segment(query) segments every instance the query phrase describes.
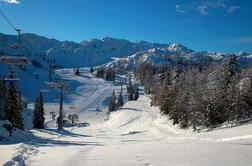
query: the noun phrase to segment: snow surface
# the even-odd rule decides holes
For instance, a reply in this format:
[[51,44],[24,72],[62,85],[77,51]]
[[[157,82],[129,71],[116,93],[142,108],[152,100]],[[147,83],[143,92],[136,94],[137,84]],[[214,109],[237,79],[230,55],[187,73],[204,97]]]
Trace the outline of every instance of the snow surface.
[[[8,141],[0,142],[0,165],[20,165],[49,166],[61,165],[116,166],[137,166],[141,165],[168,166],[209,166],[216,165],[220,166],[224,165],[233,166],[252,166],[252,124],[250,123],[241,126],[197,133],[192,131],[191,129],[183,130],[177,126],[173,126],[171,121],[167,118],[160,115],[157,107],[150,107],[150,98],[141,94],[139,100],[128,102],[116,112],[112,113],[109,120],[105,120],[107,117],[107,105],[113,89],[115,89],[117,95],[120,90],[120,86],[119,82],[124,76],[118,77],[115,83],[109,82],[102,79],[95,78],[93,74],[88,73],[86,69],[81,69],[81,76],[77,76],[73,75],[72,69],[57,70],[58,75],[65,79],[69,79],[72,87],[73,93],[69,95],[65,96],[64,113],[78,113],[80,117],[79,123],[83,124],[72,127],[66,127],[59,132],[56,128],[55,120],[51,120],[49,112],[53,110],[57,112],[59,105],[53,100],[45,104],[46,114],[46,129],[40,130],[18,131]],[[74,104],[76,110],[70,110],[68,106]],[[123,86],[124,94],[127,87]],[[28,106],[32,108],[33,104]]]

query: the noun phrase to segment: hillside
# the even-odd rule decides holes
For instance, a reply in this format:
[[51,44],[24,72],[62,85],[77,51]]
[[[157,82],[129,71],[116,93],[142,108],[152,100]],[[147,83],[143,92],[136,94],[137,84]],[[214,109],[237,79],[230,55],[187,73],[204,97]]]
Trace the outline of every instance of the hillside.
[[[73,75],[70,69],[68,70],[59,70],[58,73],[61,77],[71,80],[72,87],[78,83],[73,89],[73,94],[67,97],[68,101],[76,106],[76,110],[69,110],[68,104],[63,105],[66,113],[74,112],[79,114],[80,118],[79,123],[88,123],[90,126],[82,126],[66,127],[65,130],[59,131],[55,129],[55,121],[51,120],[49,111],[58,109],[57,103],[46,103],[46,120],[47,128],[42,130],[32,130],[27,132],[17,134],[1,146],[6,150],[0,151],[1,159],[0,164],[32,165],[36,166],[45,165],[141,165],[182,165],[209,166],[214,164],[235,166],[240,165],[247,166],[251,165],[251,150],[248,146],[251,142],[251,124],[247,124],[238,127],[197,133],[189,129],[183,130],[177,126],[173,126],[171,121],[164,117],[160,116],[158,107],[150,107],[150,97],[142,95],[137,101],[132,101],[128,102],[116,112],[112,113],[109,120],[105,122],[107,108],[106,103],[107,99],[111,94],[111,90],[115,89],[117,93],[121,87],[94,77],[83,69],[80,76]],[[99,105],[100,111],[95,110],[96,104]],[[124,94],[126,87],[124,86]]]

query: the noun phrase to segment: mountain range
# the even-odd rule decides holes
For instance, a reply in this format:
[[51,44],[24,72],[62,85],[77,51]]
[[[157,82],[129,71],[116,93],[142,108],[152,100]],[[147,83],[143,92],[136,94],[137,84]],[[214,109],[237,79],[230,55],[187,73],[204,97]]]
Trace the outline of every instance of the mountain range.
[[[79,43],[68,41],[61,41],[54,39],[49,39],[45,37],[34,34],[22,34],[21,37],[23,49],[15,50],[9,46],[15,45],[18,36],[12,35],[8,35],[0,33],[0,51],[3,55],[8,54],[12,55],[19,51],[19,54],[28,54],[28,57],[32,59],[36,59],[38,55],[42,55],[48,59],[55,59],[57,63],[65,67],[83,67],[96,66],[104,64],[111,66],[112,65],[124,64],[127,68],[140,62],[151,62],[156,64],[167,63],[174,64],[178,58],[188,61],[197,63],[206,61],[210,62],[221,61],[227,58],[229,54],[205,51],[198,52],[188,48],[180,44],[173,43],[169,44],[162,44],[149,42],[145,41],[133,42],[123,39],[117,39],[109,37],[105,37],[101,39],[92,39],[88,41],[83,41]],[[245,52],[234,53],[238,56],[238,60],[240,64],[246,64],[252,61],[252,55]]]

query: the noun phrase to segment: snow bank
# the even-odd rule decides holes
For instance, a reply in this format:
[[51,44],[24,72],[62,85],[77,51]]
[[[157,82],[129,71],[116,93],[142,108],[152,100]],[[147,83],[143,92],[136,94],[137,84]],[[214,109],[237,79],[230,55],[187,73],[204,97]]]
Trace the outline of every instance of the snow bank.
[[193,129],[192,128],[184,129],[180,129],[182,128],[178,125],[173,125],[173,120],[170,120],[169,117],[162,115],[159,114],[157,119],[154,122],[158,127],[166,129],[172,132],[173,133],[180,135],[187,135],[192,133],[193,131]]

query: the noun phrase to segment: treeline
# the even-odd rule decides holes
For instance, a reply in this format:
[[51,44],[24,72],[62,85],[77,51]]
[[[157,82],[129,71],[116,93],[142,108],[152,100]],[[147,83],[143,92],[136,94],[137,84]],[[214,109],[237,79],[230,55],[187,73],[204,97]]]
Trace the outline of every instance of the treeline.
[[32,61],[32,65],[36,67],[41,68],[42,67],[41,63],[37,60],[33,59]]
[[[115,91],[113,90],[109,103],[108,110],[108,114],[109,116],[111,112],[115,112],[116,111],[121,107],[124,105],[123,92],[123,82],[121,82],[121,89],[119,94],[118,97],[115,95]],[[128,78],[127,89],[128,97],[128,101],[136,101],[139,97],[139,88],[137,83],[133,84],[135,85],[132,84],[131,75],[129,75]]]
[[143,63],[137,66],[135,70],[135,75],[145,87],[145,92],[153,94],[152,104],[159,106],[162,114],[169,116],[170,119],[173,120],[174,124],[178,124],[183,128],[193,126],[195,130],[199,126],[205,126],[209,127],[231,121],[240,121],[251,117],[252,109],[252,65],[249,67],[241,70],[237,64],[237,56],[231,56],[228,60],[220,64],[207,64],[207,63],[191,66],[184,65],[179,59],[177,62],[176,67],[172,68],[162,66],[158,66],[147,63]]
[[114,81],[115,79],[116,73],[115,69],[112,68],[100,67],[96,69],[96,76],[100,78],[103,78],[108,81]]
[[129,75],[127,89],[128,97],[128,101],[136,101],[139,97],[139,88],[137,83],[133,84],[135,85],[132,84],[131,75]]
[[112,112],[116,111],[117,110],[122,106],[124,105],[124,103],[122,93],[122,88],[119,94],[118,98],[116,97],[114,89],[113,91],[109,102],[108,111],[108,115]]
[[[13,130],[17,129],[24,130],[24,121],[22,111],[23,113],[23,108],[25,108],[25,106],[22,101],[21,91],[18,88],[15,83],[11,82],[6,83],[4,80],[0,80],[0,118],[1,124],[0,128],[4,127],[4,130],[8,131],[10,136],[11,135]],[[44,128],[44,123],[45,119],[44,117],[43,98],[41,91],[36,99],[33,112],[33,128]],[[4,139],[6,139],[0,135],[0,141]]]

